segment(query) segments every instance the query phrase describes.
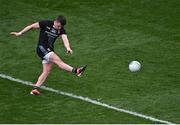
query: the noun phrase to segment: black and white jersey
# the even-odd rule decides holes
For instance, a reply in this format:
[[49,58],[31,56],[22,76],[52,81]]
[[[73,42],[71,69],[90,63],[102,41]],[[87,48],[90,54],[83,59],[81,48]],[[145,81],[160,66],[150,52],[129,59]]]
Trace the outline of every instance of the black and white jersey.
[[66,34],[66,32],[64,28],[63,27],[59,30],[58,30],[53,27],[54,23],[54,21],[48,20],[44,20],[39,22],[40,30],[39,40],[38,47],[39,45],[45,47],[46,49],[48,48],[52,50],[53,52],[54,48],[54,45],[55,41],[60,35],[65,34]]

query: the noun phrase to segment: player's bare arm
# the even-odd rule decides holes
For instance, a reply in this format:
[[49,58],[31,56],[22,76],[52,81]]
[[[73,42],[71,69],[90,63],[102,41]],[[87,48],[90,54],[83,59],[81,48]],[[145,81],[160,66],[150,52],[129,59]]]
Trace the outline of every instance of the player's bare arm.
[[68,38],[66,34],[62,34],[61,37],[63,41],[65,47],[67,51],[67,53],[73,54],[73,52],[70,46],[70,43]]
[[39,29],[40,27],[38,22],[34,23],[25,27],[25,28],[18,32],[12,32],[10,33],[11,35],[20,36],[25,33],[33,29]]

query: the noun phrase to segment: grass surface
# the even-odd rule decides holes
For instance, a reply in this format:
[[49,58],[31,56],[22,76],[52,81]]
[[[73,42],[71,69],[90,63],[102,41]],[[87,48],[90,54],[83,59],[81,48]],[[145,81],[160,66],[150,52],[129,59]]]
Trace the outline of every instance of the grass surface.
[[[88,64],[88,69],[84,77],[79,78],[69,73],[59,70],[57,66],[54,66],[53,71],[46,82],[46,86],[88,97],[95,99],[99,99],[103,102],[134,111],[153,116],[160,119],[170,121],[176,123],[180,123],[180,77],[180,29],[179,31],[180,23],[179,10],[180,0],[158,0],[154,1],[150,0],[100,0],[94,1],[74,0],[35,0],[18,0],[14,1],[8,0],[0,0],[0,57],[0,72],[25,80],[35,82],[42,69],[41,62],[36,54],[35,50],[38,40],[38,30],[32,31],[19,38],[11,37],[8,32],[19,30],[25,26],[34,22],[45,19],[54,19],[57,15],[62,14],[67,17],[68,23],[66,27],[70,41],[74,51],[74,55],[66,55],[61,39],[56,41],[56,51],[64,61],[76,67],[81,65]],[[0,79],[0,106],[0,123],[153,123],[144,119],[117,112],[104,108],[66,97],[43,91],[42,95],[37,97],[31,96],[29,94],[31,88],[8,81]],[[128,63],[133,60],[141,61],[142,69],[139,73],[132,73],[128,71]]]

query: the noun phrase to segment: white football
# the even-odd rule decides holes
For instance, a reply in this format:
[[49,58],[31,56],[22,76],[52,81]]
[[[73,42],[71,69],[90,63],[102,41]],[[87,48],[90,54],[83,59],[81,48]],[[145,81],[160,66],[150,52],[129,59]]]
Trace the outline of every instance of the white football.
[[141,64],[137,61],[133,61],[129,63],[129,70],[132,72],[136,72],[140,70],[141,68]]

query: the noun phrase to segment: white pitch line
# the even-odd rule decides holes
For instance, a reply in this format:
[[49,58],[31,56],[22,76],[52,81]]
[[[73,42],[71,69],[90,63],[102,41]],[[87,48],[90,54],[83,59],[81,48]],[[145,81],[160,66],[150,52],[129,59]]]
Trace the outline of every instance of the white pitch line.
[[[121,112],[129,114],[135,116],[149,120],[155,122],[157,122],[165,124],[175,124],[167,121],[166,121],[155,118],[151,116],[141,114],[136,112],[130,111],[126,109],[120,108],[113,106],[110,105],[96,100],[88,98],[88,97],[79,96],[74,94],[65,92],[51,88],[43,86],[40,88],[48,91],[53,92],[57,94],[63,95],[77,99],[87,102],[97,105],[108,108],[109,109],[115,110]],[[0,73],[0,77],[4,79],[8,79],[8,80],[12,81],[26,85],[30,86],[34,86],[34,84],[32,82],[26,81],[20,79],[14,78],[10,76],[3,74]]]

